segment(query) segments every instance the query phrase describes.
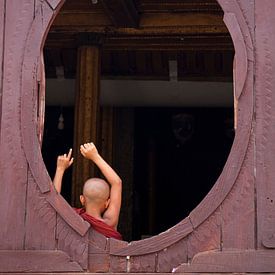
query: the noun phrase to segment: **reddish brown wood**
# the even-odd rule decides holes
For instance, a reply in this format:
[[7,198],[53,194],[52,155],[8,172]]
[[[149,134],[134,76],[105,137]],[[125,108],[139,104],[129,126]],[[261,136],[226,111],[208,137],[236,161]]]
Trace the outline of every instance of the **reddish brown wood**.
[[89,272],[105,272],[105,273],[109,272],[110,264],[110,256],[108,253],[102,254],[104,253],[93,253],[88,255],[88,268]]
[[[134,272],[170,272],[178,265],[177,272],[196,273],[275,272],[274,257],[275,237],[275,217],[274,204],[275,194],[274,143],[275,129],[273,121],[275,114],[274,101],[275,87],[274,72],[275,54],[274,50],[275,38],[273,27],[275,19],[274,12],[275,3],[271,0],[218,0],[225,13],[225,21],[233,40],[236,53],[235,82],[237,106],[237,128],[233,147],[223,171],[213,188],[201,203],[181,222],[160,235],[143,240],[129,243],[108,239],[91,229],[54,190],[44,165],[41,154],[39,136],[42,132],[41,116],[43,112],[43,69],[41,65],[41,49],[48,29],[63,1],[51,0],[46,1],[24,0],[0,0],[0,31],[0,64],[0,68],[1,110],[0,169],[1,174],[0,191],[0,272],[74,272],[79,271],[129,273]],[[42,84],[40,102],[37,88],[39,80]],[[37,114],[40,109],[40,119]]]
[[187,242],[185,239],[182,240],[166,248],[159,252],[158,251],[157,260],[157,267],[156,271],[159,273],[160,272],[171,272],[177,267],[179,262],[182,263],[187,263],[188,259]]
[[[2,110],[2,91],[3,75],[4,59],[3,61],[4,53],[4,40],[5,22],[5,14],[4,12],[0,12],[0,110]],[[0,0],[0,11],[4,11],[6,2],[5,0]],[[1,126],[1,116],[2,112],[0,112],[0,128]]]
[[127,272],[131,272],[136,273],[141,272],[145,273],[150,272],[156,272],[157,255],[155,253],[153,254],[138,256],[130,257],[129,262],[129,267],[127,268]]
[[209,251],[198,254],[194,257],[190,264],[184,264],[177,268],[176,271],[178,273],[187,273],[192,272],[196,273],[205,272],[209,272],[217,273],[215,272],[229,273],[239,273],[243,272],[247,273],[260,272],[274,272],[275,268],[275,255],[272,250],[262,251],[260,250],[256,251],[235,250],[231,251],[222,251],[224,252]]
[[26,198],[27,178],[27,165],[22,148],[20,128],[20,108],[21,98],[20,94],[21,84],[19,80],[21,77],[21,69],[23,62],[23,56],[24,50],[22,47],[18,48],[18,41],[24,44],[26,40],[26,36],[28,32],[33,18],[29,15],[33,13],[33,1],[22,1],[16,4],[14,1],[4,1],[4,6],[2,0],[2,7],[6,10],[1,10],[2,18],[5,13],[4,49],[5,49],[3,66],[1,68],[3,81],[2,86],[1,132],[0,133],[0,152],[3,157],[0,161],[0,171],[1,177],[0,186],[1,190],[0,195],[0,228],[0,249],[24,249],[25,217]]
[[257,186],[256,184],[258,202],[257,206],[258,226],[258,233],[257,235],[259,246],[263,245],[270,248],[275,248],[275,189],[274,180],[275,174],[274,167],[275,155],[274,138],[275,134],[274,121],[274,105],[275,101],[274,92],[275,88],[274,73],[275,52],[274,47],[275,37],[273,28],[271,27],[275,21],[275,16],[271,11],[274,3],[271,1],[255,1],[255,23],[257,27],[255,31],[257,72],[256,77],[256,111],[258,114],[256,121],[256,126],[257,161]]
[[168,230],[156,236],[146,239],[138,241],[134,241],[130,243],[127,247],[113,251],[112,254],[115,255],[125,256],[129,255],[133,256],[147,254],[155,252],[162,250],[167,247],[185,237],[193,231],[193,228],[188,217],[181,222],[175,226]]
[[126,257],[122,257],[112,256],[111,254],[110,261],[110,272],[113,273],[125,273],[127,272],[127,268],[129,265],[129,259],[126,259]]
[[65,271],[79,272],[83,269],[76,263],[71,261],[71,259],[64,252],[58,251],[38,251],[40,250],[32,251],[25,250],[23,251],[19,250],[15,251],[8,250],[10,251],[1,250],[0,252],[1,272],[29,272],[67,272]]
[[81,266],[83,270],[87,270],[88,266],[88,233],[84,236],[79,235],[76,231],[74,231],[58,214],[57,216],[56,236],[57,242],[57,249],[66,252],[71,258],[71,260],[76,262]]
[[[41,194],[39,189],[34,180],[30,172],[28,174],[27,204],[26,209],[28,210],[26,214],[26,222],[25,249],[28,250],[55,250],[56,246],[55,232],[56,228],[56,212],[47,201],[45,197]],[[36,233],[39,232],[39,234]]]

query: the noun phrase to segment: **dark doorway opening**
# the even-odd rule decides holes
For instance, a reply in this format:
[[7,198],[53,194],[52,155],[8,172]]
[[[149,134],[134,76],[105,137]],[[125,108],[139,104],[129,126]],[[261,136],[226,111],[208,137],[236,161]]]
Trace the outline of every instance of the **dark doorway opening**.
[[134,225],[134,238],[138,239],[144,237],[157,234],[171,227],[183,219],[194,209],[210,190],[220,174],[228,156],[234,138],[233,121],[234,121],[232,108],[137,108],[135,114],[135,166],[134,188],[135,192]]

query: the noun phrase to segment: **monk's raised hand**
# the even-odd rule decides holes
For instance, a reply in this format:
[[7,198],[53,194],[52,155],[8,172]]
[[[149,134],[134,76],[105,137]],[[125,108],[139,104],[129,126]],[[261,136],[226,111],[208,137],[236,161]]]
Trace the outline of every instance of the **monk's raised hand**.
[[92,142],[90,143],[86,143],[80,146],[80,151],[83,156],[88,159],[93,160],[94,160],[97,155],[98,157],[98,153],[97,149],[93,143]]
[[73,158],[71,157],[72,155],[72,149],[70,149],[68,153],[69,154],[66,154],[58,156],[57,161],[57,169],[65,171],[65,170],[71,166],[73,162]]

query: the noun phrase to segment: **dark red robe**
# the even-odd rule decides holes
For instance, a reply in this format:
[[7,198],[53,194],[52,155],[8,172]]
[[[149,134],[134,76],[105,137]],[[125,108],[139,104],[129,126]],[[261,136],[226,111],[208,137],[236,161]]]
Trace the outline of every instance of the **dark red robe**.
[[112,227],[108,225],[102,221],[86,213],[84,208],[75,209],[75,211],[86,221],[90,223],[94,230],[95,230],[100,233],[109,238],[116,238],[114,239],[122,240],[122,237],[120,233],[112,228]]

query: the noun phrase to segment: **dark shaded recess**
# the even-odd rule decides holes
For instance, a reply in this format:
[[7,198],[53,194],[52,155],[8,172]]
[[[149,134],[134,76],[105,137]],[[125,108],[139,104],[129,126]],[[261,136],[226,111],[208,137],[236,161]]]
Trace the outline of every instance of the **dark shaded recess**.
[[[155,235],[175,225],[189,214],[203,199],[213,186],[221,172],[227,159],[234,138],[233,123],[233,108],[135,108],[135,127],[133,139],[135,145],[134,150],[134,189],[133,222],[132,227],[133,239],[139,239],[144,235]],[[63,107],[62,111],[64,118],[64,130],[59,130],[57,126],[61,111],[61,107],[46,107],[44,137],[42,150],[43,158],[51,178],[54,176],[57,156],[66,152],[73,146],[73,132],[74,108]],[[71,202],[71,186],[72,168],[65,172],[62,193],[66,201]],[[154,171],[149,171],[154,175],[153,190],[155,190],[154,201],[150,201],[150,191],[148,157],[151,151],[154,151]],[[182,116],[191,118],[188,123],[181,125],[181,119],[178,118]],[[155,209],[153,220],[149,221],[149,211],[150,207]],[[186,138],[181,139],[182,135],[181,127]],[[153,227],[149,228],[150,222]]]
[[[134,183],[135,194],[134,224],[139,225],[134,227],[134,237],[139,239],[141,235],[155,235],[167,229],[181,221],[184,218],[196,207],[211,189],[219,176],[223,168],[226,161],[232,145],[234,137],[233,122],[233,110],[230,108],[184,108],[180,109],[148,108],[138,108],[136,112],[135,145],[135,178]],[[148,153],[152,149],[155,153],[155,171],[153,171],[155,178],[155,218],[153,231],[151,233],[148,224],[148,212],[150,201],[149,188]],[[181,113],[193,118],[193,122],[192,126],[183,124],[183,129],[186,135],[192,131],[190,127],[193,127],[193,133],[186,142],[175,135],[175,128],[180,129],[180,122],[175,122],[175,120]]]
[[[62,107],[62,109],[59,107],[51,107],[47,106],[45,112],[45,122],[43,143],[42,148],[42,152],[43,158],[49,174],[52,179],[53,179],[55,173],[57,156],[62,154],[67,153],[69,149],[73,146],[74,113],[74,109],[71,107]],[[69,168],[64,175],[61,195],[69,202],[71,201],[71,195],[72,173],[72,168]],[[62,111],[64,119],[64,129],[59,131],[58,127],[59,117]]]

